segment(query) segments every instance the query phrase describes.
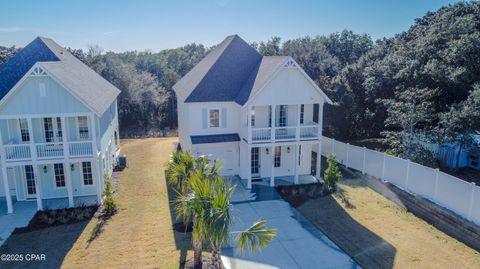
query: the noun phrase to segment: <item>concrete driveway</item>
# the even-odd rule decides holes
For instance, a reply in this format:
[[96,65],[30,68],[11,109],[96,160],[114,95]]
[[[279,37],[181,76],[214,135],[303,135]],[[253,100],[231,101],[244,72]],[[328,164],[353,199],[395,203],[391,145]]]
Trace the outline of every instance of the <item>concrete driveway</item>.
[[252,255],[240,255],[237,251],[233,242],[222,250],[222,260],[227,269],[272,268],[361,268],[355,262],[299,213],[286,202],[282,200],[273,188],[269,187],[267,182],[257,182],[253,184],[252,190],[247,190],[238,177],[232,180],[237,186],[232,202],[234,210],[234,230],[238,231],[247,228],[256,220],[266,219],[268,227],[277,228],[277,236],[268,247]]

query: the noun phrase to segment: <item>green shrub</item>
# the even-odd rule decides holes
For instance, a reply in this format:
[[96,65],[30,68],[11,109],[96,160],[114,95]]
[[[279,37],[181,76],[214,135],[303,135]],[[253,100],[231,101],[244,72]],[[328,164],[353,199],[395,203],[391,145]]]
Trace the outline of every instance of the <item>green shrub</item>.
[[113,184],[111,178],[107,173],[105,176],[104,202],[104,213],[108,215],[111,215],[115,214],[118,208],[113,192]]
[[327,160],[328,166],[324,174],[324,179],[325,183],[329,189],[334,190],[336,190],[336,185],[338,181],[342,179],[342,175],[339,168],[338,163],[336,160],[335,156],[333,154],[329,154]]

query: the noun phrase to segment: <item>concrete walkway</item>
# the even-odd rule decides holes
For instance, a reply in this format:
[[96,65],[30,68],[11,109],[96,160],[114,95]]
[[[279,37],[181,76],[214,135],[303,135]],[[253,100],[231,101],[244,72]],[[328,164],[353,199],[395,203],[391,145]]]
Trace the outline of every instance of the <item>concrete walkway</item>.
[[13,203],[14,213],[10,214],[7,214],[7,210],[6,201],[0,201],[0,247],[5,242],[14,230],[15,228],[19,227],[23,227],[27,226],[29,222],[37,211],[37,206],[36,201],[27,201],[15,202]]
[[252,255],[240,255],[237,251],[233,242],[222,250],[222,260],[227,269],[272,268],[361,268],[353,260],[317,229],[296,210],[283,200],[279,196],[273,188],[268,187],[268,181],[254,182],[251,190],[247,190],[239,178],[233,178],[233,182],[237,187],[232,200],[234,215],[234,231],[239,231],[249,227],[257,220],[266,219],[268,227],[277,228],[277,236],[268,247]]
[[[5,242],[14,230],[15,228],[26,227],[37,211],[37,200],[25,201],[14,201],[13,206],[14,210],[12,214],[7,214],[7,206],[5,200],[0,200],[0,247]],[[57,198],[53,199],[43,199],[42,202],[44,210],[51,209],[59,209],[68,207],[68,198]],[[82,197],[74,197],[74,204],[76,207],[96,204],[97,199],[96,196],[84,196]]]

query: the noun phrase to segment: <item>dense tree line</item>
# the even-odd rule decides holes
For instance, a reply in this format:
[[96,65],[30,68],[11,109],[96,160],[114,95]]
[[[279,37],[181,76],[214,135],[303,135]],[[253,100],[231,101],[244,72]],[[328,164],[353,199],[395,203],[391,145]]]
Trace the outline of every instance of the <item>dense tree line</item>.
[[[336,104],[325,108],[325,134],[349,141],[381,138],[398,153],[410,157],[417,154],[415,150],[419,137],[432,139],[442,137],[454,140],[465,134],[465,146],[472,146],[470,134],[478,130],[478,116],[471,107],[478,105],[478,91],[480,80],[480,2],[451,4],[417,19],[410,29],[391,38],[373,41],[369,35],[356,33],[346,30],[325,36],[307,37],[283,41],[276,36],[265,42],[251,43],[262,55],[290,55],[303,67],[306,72],[331,98]],[[122,91],[119,101],[120,124],[123,130],[135,130],[143,133],[149,130],[176,127],[176,99],[171,87],[207,54],[210,49],[198,44],[190,44],[179,48],[166,50],[155,53],[150,51],[117,53],[105,52],[93,45],[88,51],[70,50],[76,55]],[[0,63],[16,52],[15,48],[0,47]],[[464,120],[453,122],[452,118],[460,118]]]

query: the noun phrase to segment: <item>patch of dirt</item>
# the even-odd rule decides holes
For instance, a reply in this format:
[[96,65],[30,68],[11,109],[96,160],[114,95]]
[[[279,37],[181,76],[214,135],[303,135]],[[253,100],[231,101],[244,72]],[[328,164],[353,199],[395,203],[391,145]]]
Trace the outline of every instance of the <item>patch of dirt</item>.
[[308,201],[297,208],[300,212],[354,259],[364,268],[477,268],[480,263],[480,254],[476,251],[442,232],[405,210],[368,187],[364,179],[345,179],[339,184],[344,196],[327,196]]

